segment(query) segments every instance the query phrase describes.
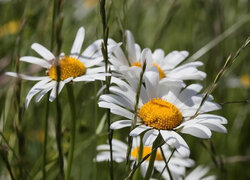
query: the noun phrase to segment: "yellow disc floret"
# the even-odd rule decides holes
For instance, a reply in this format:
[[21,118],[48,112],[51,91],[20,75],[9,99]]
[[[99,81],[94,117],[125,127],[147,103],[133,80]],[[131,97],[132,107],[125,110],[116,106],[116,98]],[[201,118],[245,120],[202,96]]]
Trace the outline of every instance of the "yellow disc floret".
[[[137,148],[133,148],[131,152],[131,156],[134,158],[138,159],[140,147],[135,147]],[[142,152],[142,158],[143,158],[152,151],[152,147],[144,146]],[[162,160],[163,160],[161,153],[158,149],[156,155],[155,160],[161,161]],[[150,158],[150,155],[147,159],[147,162]]]
[[182,119],[182,115],[181,113],[176,106],[162,99],[152,99],[145,104],[141,107],[138,113],[138,115],[142,120],[145,125],[152,127],[159,130],[170,130],[176,127],[181,123]]
[[133,63],[132,62],[131,66],[136,66],[142,68],[141,64],[142,63],[137,61]]
[[[165,74],[164,72],[160,67],[158,64],[154,63],[153,62],[153,66],[156,66],[158,70],[159,74],[159,79],[161,79],[167,76]],[[136,66],[142,68],[141,63],[142,62],[137,62],[139,61],[132,63],[131,66]]]
[[165,78],[166,76],[164,72],[160,67],[158,64],[154,63],[153,62],[153,66],[156,66],[158,70],[159,74],[159,79]]
[[[77,77],[82,75],[86,73],[86,68],[82,62],[81,62],[77,59],[72,57],[66,56],[59,60],[60,74],[60,80],[64,80],[70,77],[76,78]],[[54,65],[52,65],[48,72],[49,77],[55,80],[57,80],[57,67]]]

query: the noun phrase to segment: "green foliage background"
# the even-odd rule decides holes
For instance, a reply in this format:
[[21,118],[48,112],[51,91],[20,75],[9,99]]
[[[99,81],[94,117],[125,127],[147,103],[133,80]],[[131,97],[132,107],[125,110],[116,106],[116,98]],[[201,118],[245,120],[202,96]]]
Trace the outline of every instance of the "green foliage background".
[[[186,50],[193,54],[202,48],[209,51],[197,59],[205,64],[200,69],[207,73],[207,78],[200,83],[204,86],[204,93],[224,64],[230,53],[234,54],[250,34],[250,0],[232,0],[228,1],[212,0],[153,0],[137,0],[117,1],[113,0],[112,6],[108,0],[106,9],[110,9],[109,19],[110,37],[118,41],[123,41],[122,31],[128,28],[133,34],[137,43],[143,48],[148,47],[152,49],[161,48],[167,53],[176,50]],[[17,34],[6,33],[0,36],[0,74],[0,131],[6,138],[10,146],[17,152],[17,140],[15,128],[17,121],[17,110],[15,92],[16,79],[4,76],[5,71],[15,71],[15,57],[19,50],[21,56],[31,55],[38,56],[30,47],[32,43],[37,42],[49,48],[50,46],[53,1],[47,0],[40,1],[30,0],[17,0],[4,2],[0,1],[0,29],[11,21],[20,21],[27,20],[21,39],[21,48],[16,47]],[[250,125],[250,105],[245,103],[223,105],[223,109],[215,113],[228,118],[227,134],[214,133],[210,141],[206,140],[202,141],[190,136],[183,137],[188,141],[191,151],[191,158],[196,160],[197,165],[201,164],[210,166],[212,174],[217,175],[218,179],[250,179],[250,135],[249,131]],[[76,147],[72,172],[72,179],[109,179],[108,164],[104,162],[96,164],[93,160],[96,154],[96,144],[107,143],[107,125],[100,124],[105,110],[96,107],[97,98],[94,96],[101,86],[100,82],[93,83],[74,83],[74,91],[76,99],[77,123]],[[63,11],[64,19],[62,31],[62,52],[69,53],[77,30],[80,26],[84,26],[86,31],[83,49],[89,45],[95,40],[102,37],[102,27],[98,1],[90,0],[65,1]],[[45,104],[46,98],[43,98],[40,103],[31,102],[28,109],[23,111],[21,129],[24,134],[23,152],[22,157],[26,171],[29,175],[27,179],[41,179],[42,175],[41,170],[45,112]],[[215,101],[219,103],[249,99],[250,91],[250,85],[244,86],[239,79],[244,75],[250,76],[250,50],[248,46],[240,55],[232,66],[225,73],[213,94]],[[48,163],[47,167],[48,173],[48,179],[55,179],[58,172],[57,157],[57,151],[55,139],[55,126],[56,114],[55,101],[50,106],[49,122]],[[63,150],[67,153],[69,142],[70,120],[70,108],[65,88],[60,95],[60,100],[62,108],[63,126]],[[44,71],[42,71],[35,66],[20,62],[20,72],[24,74],[37,75],[44,75]],[[22,81],[21,98],[21,103],[24,104],[26,95],[35,82]],[[115,179],[120,179],[128,174],[124,171],[125,163],[114,165]],[[202,143],[209,147],[212,141],[214,148],[214,156],[220,164],[216,167],[212,160],[209,152],[203,147]],[[18,163],[12,151],[8,150],[8,158],[16,174]],[[114,132],[114,137],[125,141],[128,129]],[[0,158],[0,179],[4,179],[8,173],[4,163]],[[210,50],[206,44],[219,37],[223,37],[223,41],[217,42]],[[1,148],[6,147],[6,143],[0,138]],[[223,33],[234,26],[234,28],[224,37]],[[237,86],[232,86],[234,81]],[[97,126],[100,130],[97,134]],[[113,116],[113,120],[118,118]]]

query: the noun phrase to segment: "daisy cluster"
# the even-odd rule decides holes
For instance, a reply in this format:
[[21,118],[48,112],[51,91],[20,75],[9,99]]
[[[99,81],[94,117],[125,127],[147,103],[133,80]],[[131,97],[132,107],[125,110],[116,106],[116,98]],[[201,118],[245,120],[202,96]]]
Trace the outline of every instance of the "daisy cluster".
[[[215,103],[211,95],[205,96],[201,91],[203,88],[201,84],[186,84],[185,80],[203,80],[207,74],[197,69],[204,64],[198,61],[194,62],[186,63],[184,61],[188,55],[188,51],[174,51],[166,55],[162,49],[157,49],[152,51],[148,48],[142,49],[139,45],[135,43],[134,37],[130,31],[126,31],[126,45],[123,51],[120,44],[109,38],[107,48],[109,61],[108,68],[111,72],[106,72],[102,52],[102,39],[97,40],[89,46],[81,53],[81,49],[84,39],[85,32],[82,26],[77,33],[70,53],[66,56],[63,52],[57,57],[45,47],[37,43],[32,44],[31,48],[38,53],[41,57],[25,56],[20,58],[21,61],[38,65],[45,69],[45,76],[31,76],[9,72],[5,73],[8,75],[21,78],[27,80],[38,81],[30,90],[26,98],[26,108],[28,108],[30,102],[34,96],[37,103],[43,98],[45,94],[50,93],[49,100],[53,101],[67,83],[84,82],[99,80],[105,80],[107,76],[110,76],[109,94],[102,94],[99,98],[98,107],[109,109],[112,114],[120,117],[120,120],[111,123],[110,129],[117,130],[124,128],[130,129],[128,136],[132,145],[126,144],[120,140],[112,139],[113,160],[117,162],[121,162],[126,161],[126,155],[129,151],[129,159],[131,162],[131,169],[136,164],[138,164],[140,159],[151,153],[156,144],[160,146],[157,147],[153,166],[152,177],[156,171],[165,179],[202,179],[204,175],[208,172],[207,168],[199,166],[190,174],[186,175],[186,169],[195,165],[194,161],[189,158],[190,154],[190,148],[182,136],[182,134],[188,134],[198,138],[207,139],[211,137],[213,131],[224,133],[228,132],[224,126],[228,122],[224,117],[208,113],[221,108],[219,104]],[[97,162],[110,160],[110,146],[106,144],[97,147],[98,153],[95,159]],[[144,178],[146,174],[149,166],[150,158],[141,163],[141,173]],[[214,179],[214,176],[210,176],[205,179]],[[167,165],[165,161],[170,157]]]

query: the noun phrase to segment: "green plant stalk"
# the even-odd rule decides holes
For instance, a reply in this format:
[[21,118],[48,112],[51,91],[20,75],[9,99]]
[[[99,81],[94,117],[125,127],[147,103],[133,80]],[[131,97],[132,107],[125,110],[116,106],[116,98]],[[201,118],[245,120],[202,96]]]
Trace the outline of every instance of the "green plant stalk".
[[48,124],[49,108],[49,94],[47,94],[46,103],[46,108],[45,106],[46,110],[45,117],[44,134],[44,140],[43,155],[43,163],[42,167],[43,175],[43,180],[46,180],[46,164],[47,148],[48,132]]
[[8,158],[8,150],[2,145],[0,145],[0,154],[4,163],[5,163],[7,169],[10,175],[12,180],[15,180],[15,178],[10,165]]
[[67,165],[66,174],[65,179],[68,180],[70,179],[70,175],[73,161],[74,153],[75,144],[76,128],[76,115],[75,102],[74,98],[73,87],[71,83],[69,83],[66,85],[67,89],[68,97],[70,105],[71,115],[71,126],[70,143],[70,147],[68,156]]
[[[22,117],[24,110],[23,105],[21,101],[21,96],[22,84],[21,79],[18,78],[16,82],[16,91],[15,89],[16,97],[16,104],[18,113],[17,120],[17,124],[15,124],[16,128],[15,126],[17,136],[18,144],[18,163],[20,174],[20,179],[26,179],[26,175],[24,173],[24,167],[22,158],[24,155],[24,147],[25,137],[22,131],[22,127],[21,125],[22,121]],[[15,46],[14,57],[16,61],[15,65],[17,75],[19,72],[19,62],[20,54],[22,39],[22,34],[26,24],[26,18],[24,17],[22,21],[22,23],[16,39]]]
[[164,143],[165,145],[165,142],[163,141],[156,147],[151,149],[153,150],[145,156],[143,157],[141,161],[139,161],[139,163],[133,168],[125,179],[126,180],[127,180],[131,179],[133,175],[143,162],[149,158],[152,153],[153,152],[157,150],[157,148],[161,147]]
[[[62,145],[62,138],[61,140],[62,132],[62,127],[61,123],[62,119],[62,112],[60,103],[59,99],[59,95],[60,75],[60,69],[58,61],[59,61],[59,57],[57,57],[59,55],[62,43],[62,39],[60,35],[63,21],[62,11],[63,7],[63,0],[54,0],[53,11],[52,28],[51,41],[56,41],[57,45],[56,53],[56,60],[55,58],[57,77],[56,96],[56,105],[57,113],[56,132],[56,139],[58,151],[59,172],[59,174],[58,179],[64,179],[64,163]],[[53,42],[51,42],[51,48],[53,48]]]
[[[100,12],[103,28],[103,35],[102,52],[105,63],[105,71],[107,74],[108,70],[108,49],[107,44],[108,40],[109,30],[107,23],[107,20],[105,6],[106,1],[104,0],[99,0],[100,6]],[[111,115],[110,110],[107,110],[107,116],[108,134],[108,138],[110,149],[110,158],[109,165],[110,179],[112,180],[114,179],[113,166],[113,153],[112,144],[113,132],[111,128],[110,130],[111,119]],[[106,77],[106,82],[105,80],[106,87],[106,91],[105,93],[109,94],[110,78],[108,77]]]
[[163,151],[162,147],[160,147],[161,152],[163,159],[165,163],[165,166],[159,176],[158,179],[160,179],[165,169],[167,168],[167,170],[169,174],[170,180],[173,180],[173,178],[170,170],[168,166],[168,164],[174,153],[176,149],[173,149],[173,150],[168,159],[167,161]]
[[240,20],[218,36],[214,39],[208,43],[206,45],[196,52],[190,57],[185,61],[188,62],[194,61],[198,59],[209,51],[213,48],[218,44],[228,37],[236,31],[245,24],[250,21],[250,16],[245,16],[247,17],[240,18]]
[[[146,67],[146,61],[143,65],[142,70],[140,76],[139,82],[136,95],[136,101],[134,109],[134,113],[135,113],[133,121],[131,124],[130,131],[131,131],[135,128],[137,121],[137,115],[139,100],[141,88],[143,80],[143,75],[145,71]],[[130,163],[128,163],[129,161],[131,152],[132,144],[133,140],[131,136],[129,136],[128,139],[128,147],[126,157],[127,166]]]
[[191,118],[191,119],[197,116],[202,106],[205,102],[208,96],[213,92],[217,85],[219,81],[227,69],[233,64],[235,60],[240,54],[242,50],[247,47],[250,43],[250,37],[248,37],[246,41],[244,43],[237,51],[233,57],[230,53],[225,63],[219,72],[216,76],[213,82],[209,87],[204,96],[199,106],[196,111],[196,112]]
[[[140,145],[139,149],[138,160],[137,159],[138,163],[141,161],[143,153],[143,145],[142,138],[140,138]],[[142,178],[140,170],[140,168],[141,170],[140,165],[138,171],[135,172],[135,176],[134,177],[135,180],[140,180]]]
[[62,119],[62,112],[60,103],[59,98],[58,89],[59,91],[60,75],[60,69],[58,65],[56,67],[57,75],[58,79],[57,79],[56,96],[56,104],[57,114],[56,131],[56,139],[58,151],[59,170],[59,179],[64,179],[64,162],[63,158],[62,143],[62,138],[61,140],[62,132],[62,127],[61,123]]
[[[156,159],[157,150],[156,146],[157,147],[158,142],[157,140],[159,136],[158,136],[154,143],[153,144],[152,149],[152,153],[150,157],[148,168],[146,174],[144,178],[144,180],[149,180],[151,176],[154,165],[155,157]],[[154,148],[156,148],[156,149],[154,152],[153,149]]]

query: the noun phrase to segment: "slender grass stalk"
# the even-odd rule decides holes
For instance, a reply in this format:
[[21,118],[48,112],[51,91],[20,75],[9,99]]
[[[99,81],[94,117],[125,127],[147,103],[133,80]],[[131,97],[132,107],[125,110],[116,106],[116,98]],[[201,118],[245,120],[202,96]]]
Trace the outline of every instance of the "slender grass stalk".
[[2,145],[0,145],[0,154],[4,163],[5,163],[7,169],[10,175],[12,180],[15,180],[15,178],[10,165],[8,158],[8,152],[7,148]]
[[[130,130],[133,130],[135,128],[137,121],[137,115],[139,100],[141,89],[141,88],[143,81],[143,77],[146,67],[146,61],[143,65],[142,70],[140,74],[140,77],[138,86],[136,94],[136,101],[134,109],[134,114],[135,112],[133,122],[131,124]],[[130,158],[132,146],[133,139],[130,135],[128,138],[128,147],[126,157],[127,166]]]
[[248,100],[241,100],[231,101],[219,103],[221,105],[234,104],[246,104],[250,103],[250,99],[246,99]]
[[43,154],[43,163],[42,167],[43,175],[43,180],[44,180],[48,179],[46,177],[46,165],[47,149],[48,133],[48,125],[49,109],[49,94],[47,94],[46,102],[45,111],[46,111],[45,114],[45,118],[44,133],[44,139]]
[[[140,138],[140,145],[139,150],[138,157],[137,161],[140,162],[142,158],[143,152],[143,145],[142,138]],[[141,177],[140,167],[139,165],[139,169],[140,170],[136,171],[134,178],[135,180],[139,180],[143,177]]]
[[156,159],[157,149],[162,146],[159,146],[160,138],[161,138],[158,134],[158,136],[154,142],[152,148],[153,149],[157,148],[156,149],[155,151],[152,151],[152,153],[150,157],[148,168],[146,174],[144,178],[145,180],[149,180],[152,174],[152,171],[154,167],[155,157]]
[[196,52],[190,57],[186,60],[185,61],[187,62],[194,61],[198,59],[209,51],[213,48],[218,44],[228,37],[236,31],[245,24],[250,21],[250,16],[245,16],[247,17],[240,18],[238,22],[234,24],[229,28],[214,39],[208,43],[206,45]]
[[[107,20],[105,6],[106,1],[104,0],[99,0],[100,6],[100,13],[102,21],[103,29],[103,35],[102,52],[105,63],[105,71],[107,74],[108,70],[110,72],[108,69],[108,49],[107,45],[109,32],[109,28],[107,24]],[[108,138],[110,149],[110,158],[109,165],[110,179],[112,180],[114,179],[113,166],[113,154],[112,145],[113,131],[114,130],[110,129],[111,119],[111,115],[110,110],[107,110],[107,116],[108,134]],[[106,88],[106,92],[104,93],[109,93],[110,79],[110,78],[106,76],[106,82],[105,80]]]
[[9,144],[8,140],[6,138],[3,134],[4,133],[0,132],[0,135],[3,139],[9,149],[9,151],[10,149],[16,159],[18,162],[19,157],[18,156],[14,150]]
[[174,180],[173,179],[170,169],[169,170],[168,164],[174,153],[176,149],[173,149],[167,161],[163,151],[162,147],[160,147],[161,152],[163,159],[165,163],[165,165],[163,169],[158,177],[158,179],[160,179],[165,169],[167,168],[168,173],[170,178],[170,180]]
[[229,67],[235,62],[236,58],[240,55],[241,51],[245,49],[250,43],[250,37],[248,37],[246,41],[244,43],[237,51],[233,57],[230,53],[225,63],[219,72],[216,76],[213,82],[209,87],[204,96],[195,114],[191,118],[191,119],[197,116],[202,106],[206,100],[209,95],[213,92],[222,76]]
[[160,144],[159,142],[159,145],[155,147],[153,147],[151,152],[144,156],[140,162],[139,160],[139,163],[130,171],[128,175],[125,179],[125,180],[129,180],[132,179],[133,176],[136,171],[141,165],[142,163],[150,157],[153,152],[157,150],[157,148],[161,147],[164,143],[165,145],[165,143],[163,140]]
[[179,2],[177,5],[177,0],[172,0],[174,1],[169,1],[167,5],[166,15],[164,21],[163,25],[161,26],[155,36],[154,40],[152,44],[152,49],[155,49],[157,44],[162,38],[164,34],[165,33],[167,28],[175,14],[176,13],[178,12],[179,4]]
[[[19,77],[16,81],[16,91],[15,89],[16,97],[16,103],[18,113],[17,120],[17,124],[15,124],[16,134],[17,132],[18,148],[18,163],[20,174],[20,179],[26,179],[26,176],[24,172],[23,158],[22,158],[24,155],[24,147],[25,137],[22,131],[22,118],[24,110],[23,104],[21,101],[21,93],[22,87],[21,89],[22,83],[22,82],[20,78]],[[16,72],[18,75],[19,71],[19,62],[20,54],[22,39],[22,34],[24,29],[26,25],[27,19],[24,17],[22,21],[21,25],[17,38],[16,37],[15,52],[14,57],[16,61],[15,65],[16,67]]]
[[72,166],[74,154],[75,143],[76,129],[76,115],[75,102],[73,90],[73,87],[71,83],[69,83],[65,86],[67,87],[68,97],[70,105],[71,115],[71,126],[70,143],[70,147],[68,156],[67,165],[66,174],[66,178],[64,179],[69,180],[70,178],[71,168]]
[[[56,139],[58,151],[59,174],[58,177],[60,179],[64,179],[64,162],[63,158],[62,141],[61,137],[62,135],[62,127],[61,123],[62,119],[62,112],[60,103],[59,99],[59,95],[60,75],[59,57],[57,57],[55,60],[57,76],[56,96],[56,106],[57,112],[56,131]],[[57,56],[59,55],[62,43],[61,32],[63,20],[62,9],[63,11],[63,0],[54,0],[53,7],[52,25],[51,44],[51,46],[52,50],[54,46],[53,41],[56,41],[57,45],[56,54]]]

